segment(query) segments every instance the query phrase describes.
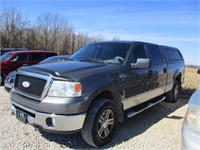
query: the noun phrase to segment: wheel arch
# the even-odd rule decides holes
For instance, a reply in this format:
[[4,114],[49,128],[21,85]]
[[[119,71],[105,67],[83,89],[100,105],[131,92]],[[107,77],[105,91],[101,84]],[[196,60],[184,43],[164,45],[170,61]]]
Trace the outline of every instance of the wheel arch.
[[1,80],[0,84],[3,85],[4,83],[4,79],[5,81],[6,76],[3,71],[0,72],[2,82]]
[[181,72],[179,71],[177,71],[174,75],[174,81],[179,81],[181,85],[183,82],[183,76]]
[[100,99],[107,99],[112,101],[113,102],[114,102],[118,115],[118,120],[119,122],[123,122],[124,120],[123,105],[121,101],[121,95],[115,91],[107,89],[104,90],[99,92],[97,92],[99,93],[94,96],[93,97],[88,107],[87,111],[94,102]]

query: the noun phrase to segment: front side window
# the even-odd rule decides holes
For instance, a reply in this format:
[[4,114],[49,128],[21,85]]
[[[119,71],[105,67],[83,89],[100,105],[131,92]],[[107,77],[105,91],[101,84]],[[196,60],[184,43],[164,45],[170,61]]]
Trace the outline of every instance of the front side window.
[[147,58],[147,55],[145,49],[143,45],[139,45],[135,47],[133,52],[132,55],[131,61],[132,63],[136,63],[137,61],[137,59],[142,58]]
[[14,58],[17,62],[26,61],[27,61],[27,57],[28,59],[27,54],[17,54]]

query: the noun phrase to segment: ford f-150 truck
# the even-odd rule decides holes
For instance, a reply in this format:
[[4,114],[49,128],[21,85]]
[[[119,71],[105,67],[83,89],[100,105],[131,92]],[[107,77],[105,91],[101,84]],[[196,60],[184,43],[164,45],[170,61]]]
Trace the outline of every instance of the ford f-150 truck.
[[103,146],[111,140],[114,134],[118,122],[123,122],[126,117],[130,117],[164,100],[171,102],[176,102],[181,89],[181,85],[184,80],[184,71],[185,69],[184,60],[180,52],[177,48],[142,42],[118,41],[110,42],[99,42],[88,44],[77,51],[68,58],[68,61],[62,62],[21,67],[17,72],[15,80],[14,87],[11,91],[11,110],[15,117],[24,123],[28,123],[34,126],[50,132],[65,133],[71,133],[80,131],[85,142],[93,146],[98,147]]

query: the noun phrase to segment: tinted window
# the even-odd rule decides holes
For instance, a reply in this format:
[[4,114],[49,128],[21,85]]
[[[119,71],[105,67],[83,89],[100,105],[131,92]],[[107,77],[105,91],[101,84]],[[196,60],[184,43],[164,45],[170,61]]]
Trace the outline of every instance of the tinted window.
[[54,53],[46,53],[45,56],[45,58],[52,57],[52,56],[56,56],[56,54]]
[[37,54],[31,54],[31,60],[43,60],[42,54],[41,54],[35,53]]
[[179,51],[176,49],[164,48],[164,51],[166,55],[168,60],[183,60],[183,58]]
[[159,47],[154,45],[150,45],[148,46],[152,57],[152,64],[162,64],[163,62],[163,60]]
[[140,45],[136,46],[136,47],[133,52],[132,54],[132,58],[131,62],[134,63],[136,63],[137,59],[140,58],[147,58],[147,55],[143,45]]
[[20,61],[27,61],[27,57],[28,59],[27,54],[18,54],[14,57],[17,58],[18,63]]

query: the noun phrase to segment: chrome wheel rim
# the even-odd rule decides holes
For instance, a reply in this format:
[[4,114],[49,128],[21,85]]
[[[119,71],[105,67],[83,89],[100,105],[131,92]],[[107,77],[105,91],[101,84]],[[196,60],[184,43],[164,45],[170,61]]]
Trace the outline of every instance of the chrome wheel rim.
[[114,114],[112,110],[110,109],[106,109],[102,114],[99,119],[97,129],[98,136],[102,139],[103,139],[107,138],[110,134],[113,128],[114,124]]

